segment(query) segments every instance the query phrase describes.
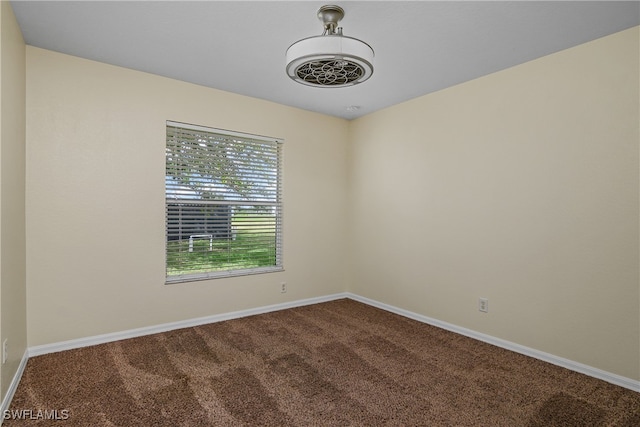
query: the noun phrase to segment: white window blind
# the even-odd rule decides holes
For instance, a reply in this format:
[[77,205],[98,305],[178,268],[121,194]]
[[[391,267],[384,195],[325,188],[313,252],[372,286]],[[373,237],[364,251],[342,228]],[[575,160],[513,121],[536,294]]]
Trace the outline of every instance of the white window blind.
[[282,141],[278,139],[245,134],[167,121],[166,130],[166,275],[168,283],[277,271],[282,269]]

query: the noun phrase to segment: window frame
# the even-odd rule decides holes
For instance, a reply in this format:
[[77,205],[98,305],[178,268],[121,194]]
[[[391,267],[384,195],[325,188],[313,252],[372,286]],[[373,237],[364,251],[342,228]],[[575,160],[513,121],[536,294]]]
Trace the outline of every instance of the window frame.
[[[165,284],[170,284],[267,273],[284,271],[283,252],[283,205],[282,188],[284,139],[221,129],[167,120],[165,131],[165,268]],[[238,210],[251,206],[272,206],[275,213],[274,233],[275,245],[275,265],[245,268],[233,268],[173,275],[169,275],[169,268],[170,212],[170,205],[174,210],[178,205],[187,206],[228,206],[232,212],[235,205]],[[169,127],[178,128],[182,130],[205,133],[235,140],[244,147],[253,144],[274,144],[276,156],[275,180],[276,184],[275,201],[243,199],[209,201],[187,197],[169,197],[170,187],[168,183],[168,168],[167,153],[169,149]],[[210,180],[210,184],[215,184],[214,180]],[[230,213],[232,219],[235,213]]]

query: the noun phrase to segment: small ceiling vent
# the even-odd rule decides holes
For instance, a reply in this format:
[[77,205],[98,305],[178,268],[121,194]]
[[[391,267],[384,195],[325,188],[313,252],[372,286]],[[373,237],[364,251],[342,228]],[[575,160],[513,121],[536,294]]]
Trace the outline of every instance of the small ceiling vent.
[[370,78],[373,73],[373,66],[374,50],[368,45],[360,40],[342,35],[342,28],[337,26],[338,22],[344,17],[344,10],[338,6],[332,5],[325,5],[318,10],[317,15],[324,25],[324,31],[322,35],[305,38],[291,45],[286,52],[286,71],[289,77],[302,84],[318,87],[346,87],[361,83]]

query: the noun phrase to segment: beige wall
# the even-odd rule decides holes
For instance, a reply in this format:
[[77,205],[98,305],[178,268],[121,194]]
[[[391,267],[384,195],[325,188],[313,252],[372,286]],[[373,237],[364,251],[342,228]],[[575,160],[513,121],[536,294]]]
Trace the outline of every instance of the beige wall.
[[[640,379],[640,318],[638,226],[639,183],[638,80],[639,33],[638,27],[383,110],[350,123],[350,208],[353,243],[351,292],[376,300],[631,378]],[[477,297],[489,298],[489,314],[478,312]]]
[[3,399],[25,353],[27,342],[26,319],[26,276],[25,253],[25,45],[19,28],[9,2],[3,0],[0,4],[0,343],[7,339],[8,347],[8,358],[5,364],[0,365],[0,401]]
[[[640,379],[638,100],[638,32],[636,28],[401,104],[351,122],[27,46],[27,234],[28,344],[32,346],[347,291],[631,378]],[[164,286],[164,124],[166,119],[285,138],[285,272]],[[477,312],[477,297],[489,297],[490,313]],[[280,295],[279,282],[286,281],[290,291]]]
[[[346,286],[345,216],[347,204],[346,193],[347,121],[144,73],[102,64],[27,46],[27,229],[29,347],[55,342],[342,292]],[[164,285],[164,180],[165,120],[173,120],[250,133],[284,138],[284,272],[170,285]],[[288,293],[280,294],[280,281],[287,281]]]

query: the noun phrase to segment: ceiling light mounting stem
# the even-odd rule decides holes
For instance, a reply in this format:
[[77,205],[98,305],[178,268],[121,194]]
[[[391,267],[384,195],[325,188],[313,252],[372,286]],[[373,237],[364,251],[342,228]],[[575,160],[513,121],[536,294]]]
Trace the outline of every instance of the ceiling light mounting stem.
[[336,34],[336,30],[338,23],[344,16],[344,11],[341,7],[334,5],[325,5],[320,8],[317,13],[318,19],[322,21],[325,29],[324,33],[328,35],[332,35]]

